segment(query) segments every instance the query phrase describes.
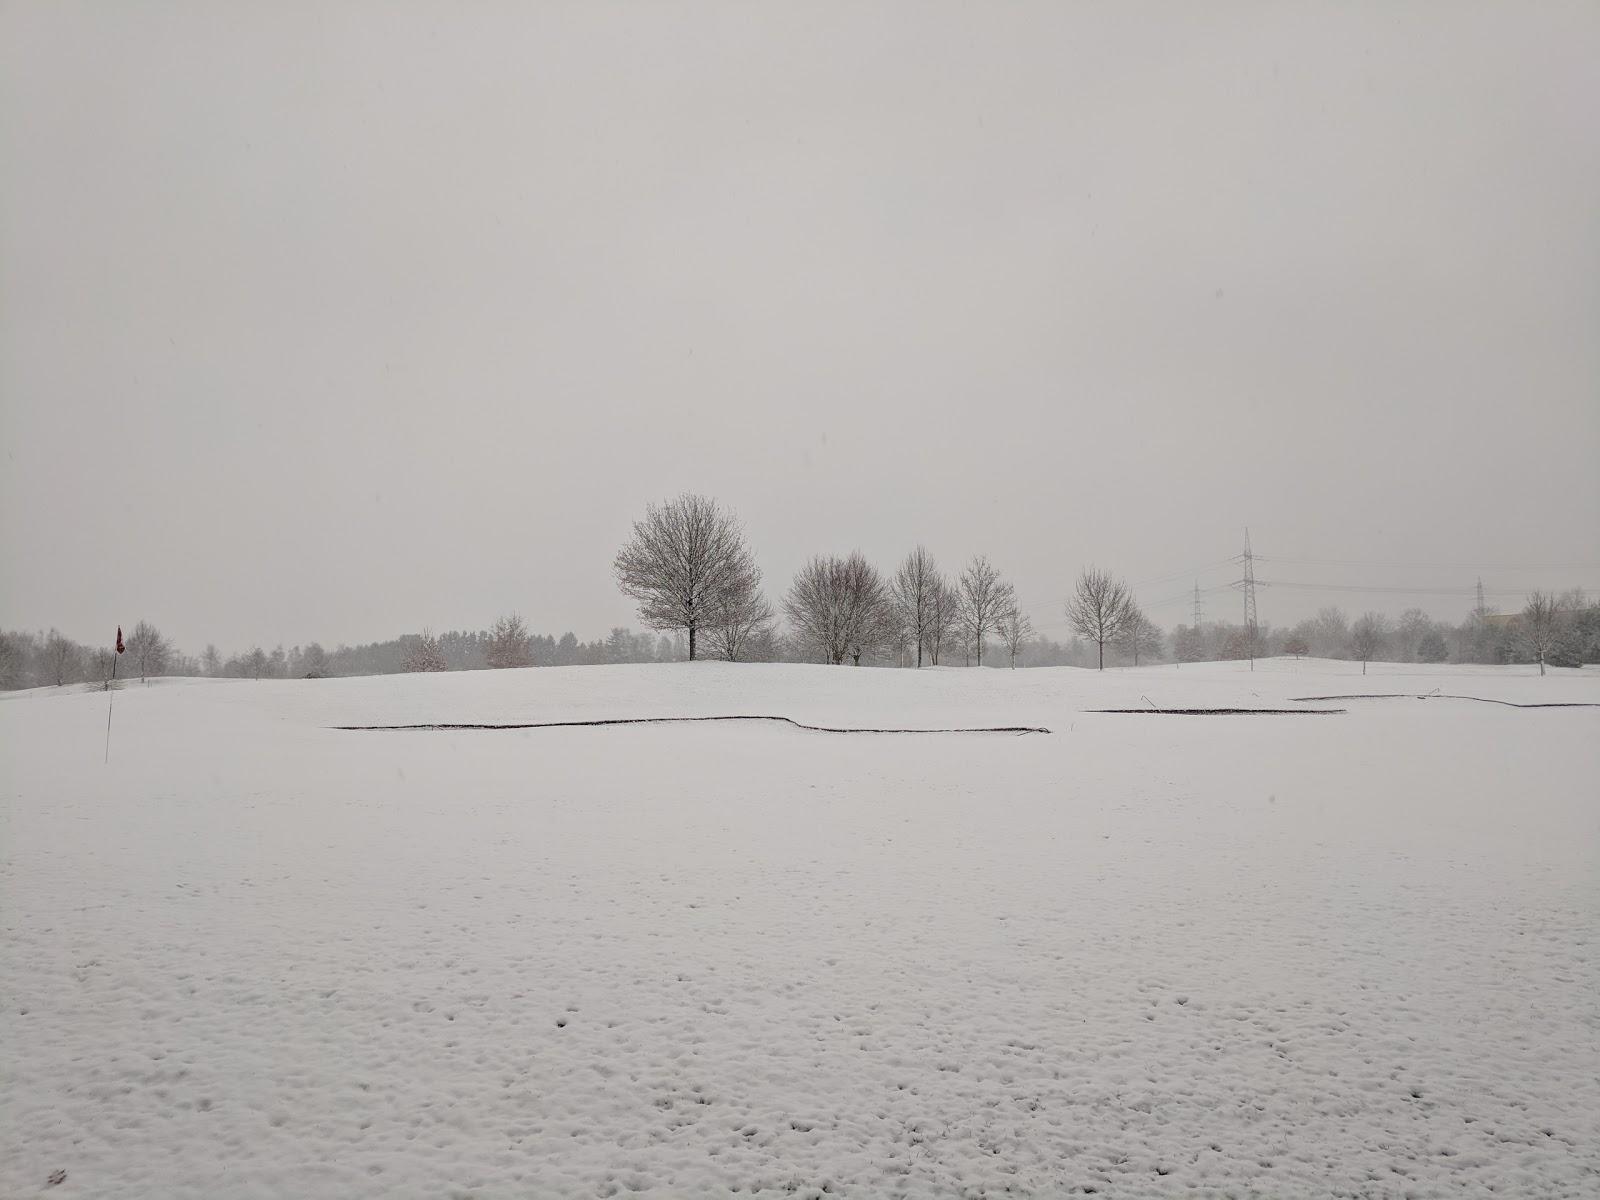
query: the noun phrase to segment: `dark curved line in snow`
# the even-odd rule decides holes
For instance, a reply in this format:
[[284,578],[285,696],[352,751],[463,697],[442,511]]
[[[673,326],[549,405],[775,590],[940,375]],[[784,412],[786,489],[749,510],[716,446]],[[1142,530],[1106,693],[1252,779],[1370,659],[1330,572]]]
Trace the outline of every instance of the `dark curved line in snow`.
[[1049,728],[1020,726],[953,728],[890,728],[830,727],[806,724],[781,716],[757,715],[726,715],[722,716],[622,718],[524,723],[437,723],[386,725],[344,725],[331,728],[346,731],[514,730],[725,721],[762,721],[783,723],[807,731],[843,734],[921,734],[971,733],[1049,734]]
[[1411,693],[1372,693],[1319,696],[1295,697],[1289,698],[1295,702],[1321,702],[1326,701],[1401,698],[1412,698],[1421,700],[1438,699],[1466,700],[1524,709],[1557,708],[1591,708],[1600,707],[1600,702],[1546,702],[1520,703],[1476,696],[1434,693],[1415,694]]
[[1164,708],[1147,707],[1143,708],[1116,708],[1084,710],[1093,713],[1116,714],[1218,716],[1228,715],[1338,715],[1346,713],[1346,709],[1299,709],[1215,707],[1201,708]]

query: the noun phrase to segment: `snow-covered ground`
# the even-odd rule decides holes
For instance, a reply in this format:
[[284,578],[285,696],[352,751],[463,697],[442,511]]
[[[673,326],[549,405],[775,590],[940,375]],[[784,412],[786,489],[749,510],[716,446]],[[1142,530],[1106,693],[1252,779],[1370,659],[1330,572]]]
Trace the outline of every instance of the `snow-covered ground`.
[[[1348,700],[1343,717],[1198,717],[1087,714],[1104,707],[1295,707],[1303,695],[1428,690],[1518,701],[1600,702],[1600,673],[1471,668],[1276,661],[1111,671],[907,671],[700,664],[280,682],[166,681],[117,693],[109,765],[102,764],[106,696],[37,691],[0,698],[0,1196],[205,1197],[723,1195],[1600,1196],[1600,708],[1523,709],[1455,700]],[[1050,735],[829,735],[773,724],[673,724],[502,732],[335,732],[332,724],[503,722],[760,712],[823,725],[1045,725]]]

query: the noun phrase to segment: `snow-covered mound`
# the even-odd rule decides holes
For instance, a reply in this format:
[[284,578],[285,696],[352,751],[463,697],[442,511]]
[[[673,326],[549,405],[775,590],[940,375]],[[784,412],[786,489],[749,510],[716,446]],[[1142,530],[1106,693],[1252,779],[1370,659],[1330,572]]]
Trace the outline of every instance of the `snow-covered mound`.
[[[1600,672],[1343,664],[1277,660],[1116,671],[904,671],[698,664],[280,682],[168,681],[118,691],[105,765],[106,695],[38,690],[0,699],[0,1195],[52,1197],[770,1195],[1431,1196],[1591,1196],[1600,1191],[1596,928],[1600,921],[1600,708],[1519,709],[1457,700],[1305,702],[1301,696],[1434,692],[1524,703],[1600,703]],[[340,732],[341,724],[493,723],[744,713],[836,726],[1049,726],[1049,736],[837,736],[766,724],[673,724],[492,732]],[[1124,716],[1090,708],[1347,708],[1323,718]]]

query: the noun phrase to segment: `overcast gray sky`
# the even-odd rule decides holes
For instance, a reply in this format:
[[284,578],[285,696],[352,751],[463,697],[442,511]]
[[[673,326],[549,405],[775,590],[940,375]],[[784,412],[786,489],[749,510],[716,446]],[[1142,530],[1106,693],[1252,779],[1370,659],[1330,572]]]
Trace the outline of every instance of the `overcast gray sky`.
[[[148,617],[190,652],[478,626],[515,607],[539,630],[593,636],[635,620],[609,562],[644,503],[687,489],[716,495],[743,517],[775,598],[809,553],[859,548],[886,567],[920,539],[949,566],[982,550],[1009,576],[1043,631],[1062,637],[1061,599],[1086,561],[1153,583],[1139,589],[1162,625],[1185,619],[1192,568],[1238,553],[1246,524],[1261,555],[1263,578],[1362,587],[1599,586],[1600,430],[1600,4],[643,4],[5,3],[0,9],[0,538],[0,627],[58,627],[86,641]],[[1284,624],[1330,602],[1464,616],[1470,598],[1276,588],[1261,594],[1262,618]],[[1236,617],[1236,594],[1211,592],[1207,612]],[[1198,574],[1203,587],[1235,577],[1220,565]]]

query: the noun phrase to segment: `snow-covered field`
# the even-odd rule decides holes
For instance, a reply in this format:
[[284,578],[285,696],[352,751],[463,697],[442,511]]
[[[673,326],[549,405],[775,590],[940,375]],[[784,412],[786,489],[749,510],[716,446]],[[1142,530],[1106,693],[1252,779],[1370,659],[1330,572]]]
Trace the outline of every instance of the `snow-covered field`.
[[[1600,708],[1523,709],[1455,700],[1349,700],[1345,716],[1194,717],[1087,714],[1100,707],[1295,706],[1292,696],[1435,689],[1513,701],[1600,701],[1600,671],[1385,666],[1277,661],[1113,671],[907,671],[695,664],[283,682],[166,681],[117,693],[110,765],[102,764],[106,696],[40,690],[0,701],[0,1196],[207,1197],[723,1195],[1600,1196]],[[822,725],[1044,725],[1050,735],[827,735],[774,724],[674,724],[500,732],[339,732],[332,724],[501,722],[760,712]]]

